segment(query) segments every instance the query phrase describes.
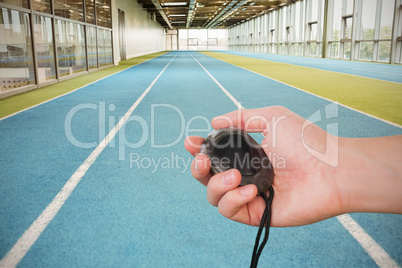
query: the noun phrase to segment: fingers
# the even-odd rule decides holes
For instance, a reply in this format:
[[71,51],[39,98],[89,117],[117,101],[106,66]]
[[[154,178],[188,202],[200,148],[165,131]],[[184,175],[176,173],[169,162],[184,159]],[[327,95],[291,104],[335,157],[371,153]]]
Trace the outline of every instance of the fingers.
[[254,184],[250,184],[245,186],[234,189],[230,191],[223,195],[218,204],[218,209],[221,214],[225,217],[232,220],[243,223],[251,225],[258,226],[265,207],[264,202],[262,198],[256,198],[257,194],[257,188]]
[[204,142],[205,138],[197,136],[190,136],[186,138],[184,142],[184,145],[187,151],[189,151],[191,155],[195,156],[198,152],[199,154],[201,144]]
[[218,206],[219,201],[226,192],[231,190],[237,188],[241,181],[241,175],[239,171],[235,169],[232,169],[225,172],[219,173],[213,176],[210,180],[207,186],[207,198],[210,204],[214,206]]
[[198,154],[197,154],[193,161],[191,166],[191,170],[192,176],[205,186],[207,186],[208,182],[212,175],[210,172],[210,168],[211,164],[210,159],[204,154],[200,153]]

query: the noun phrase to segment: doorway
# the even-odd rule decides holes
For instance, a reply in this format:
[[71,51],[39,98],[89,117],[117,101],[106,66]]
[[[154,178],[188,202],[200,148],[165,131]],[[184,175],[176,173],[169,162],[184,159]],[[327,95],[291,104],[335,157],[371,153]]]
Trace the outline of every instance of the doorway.
[[120,59],[121,60],[126,60],[126,49],[125,30],[125,12],[120,9],[118,9],[118,23],[119,41]]
[[166,50],[177,50],[178,48],[177,38],[178,38],[177,34],[166,34]]

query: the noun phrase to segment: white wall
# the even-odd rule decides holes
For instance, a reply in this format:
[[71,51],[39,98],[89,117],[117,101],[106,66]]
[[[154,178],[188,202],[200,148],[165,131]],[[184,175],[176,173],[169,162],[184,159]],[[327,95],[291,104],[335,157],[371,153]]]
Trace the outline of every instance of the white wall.
[[125,12],[126,44],[126,51],[127,59],[151,53],[165,50],[165,30],[160,24],[149,19],[148,12],[142,8],[142,4],[138,4],[137,0],[112,0],[112,17],[113,37],[114,63],[117,64],[120,59],[119,42],[118,23],[118,8]]

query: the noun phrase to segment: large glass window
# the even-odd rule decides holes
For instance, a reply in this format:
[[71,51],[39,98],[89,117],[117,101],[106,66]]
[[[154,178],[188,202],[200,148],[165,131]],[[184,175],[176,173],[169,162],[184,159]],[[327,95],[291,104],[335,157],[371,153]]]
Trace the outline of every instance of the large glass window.
[[328,14],[331,21],[329,23],[329,28],[327,33],[328,39],[328,44],[329,56],[333,58],[343,58],[347,59],[350,58],[350,47],[352,39],[353,13],[353,0],[330,0]]
[[[179,49],[182,50],[223,50],[227,49],[227,30],[225,29],[182,29],[178,31],[179,35]],[[232,35],[236,31],[236,27],[231,30]]]
[[208,30],[208,49],[211,50],[222,50],[226,49],[227,30],[215,29],[210,29],[212,30]]
[[111,22],[111,0],[96,0],[96,15],[98,27],[99,26],[110,28],[112,27]]
[[31,34],[29,24],[29,18],[28,14],[3,8],[2,7],[0,15],[0,26],[2,30],[0,32],[0,91],[3,91],[16,88],[35,83],[34,78],[34,71],[32,58],[32,53]]
[[393,0],[365,0],[360,2],[361,4],[361,18],[359,26],[359,35],[357,39],[358,51],[358,59],[372,61],[382,61],[389,62],[391,49],[392,30],[395,1]]
[[79,21],[83,21],[84,20],[83,13],[83,1],[77,0],[73,1],[69,0],[54,0],[54,12],[56,16],[60,16],[66,18]]
[[98,45],[99,65],[102,66],[109,65],[113,63],[112,52],[112,37],[111,32],[110,30],[102,29],[98,29]]
[[185,50],[189,49],[187,47],[187,41],[188,43],[187,38],[188,38],[187,36],[188,30],[186,29],[180,29],[179,32],[179,50]]
[[[113,64],[111,18],[111,0],[0,0],[0,92],[31,85],[15,92],[19,92],[40,86],[56,82],[61,78],[78,73],[83,73],[89,70]],[[13,93],[9,91],[0,96],[7,96]],[[177,46],[172,38],[172,45]]]
[[84,26],[76,23],[60,20],[56,20],[56,39],[58,59],[59,75],[62,76],[70,75],[74,73],[81,72],[86,70],[85,44],[84,31]]
[[373,40],[374,38],[375,22],[376,12],[376,8],[377,0],[364,0],[363,2],[362,0],[363,9],[362,7],[361,22],[361,39],[364,40]]
[[29,4],[28,0],[0,0],[0,3],[3,3],[16,6],[25,8],[29,8]]
[[32,3],[33,10],[51,14],[51,0],[33,0]]
[[321,49],[323,30],[323,21],[324,5],[323,0],[307,0],[307,13],[306,11],[307,17],[308,32],[307,33],[306,51],[306,55],[317,57],[321,56]]
[[95,27],[87,26],[87,43],[88,63],[88,68],[91,69],[97,68],[97,46],[96,29]]
[[55,66],[53,41],[52,26],[51,18],[40,16],[34,15],[34,30],[35,38],[36,54],[38,66],[38,74],[39,84],[56,78]]
[[94,0],[85,0],[85,4],[86,20],[87,23],[95,24],[95,11],[94,13],[95,8],[95,4]]

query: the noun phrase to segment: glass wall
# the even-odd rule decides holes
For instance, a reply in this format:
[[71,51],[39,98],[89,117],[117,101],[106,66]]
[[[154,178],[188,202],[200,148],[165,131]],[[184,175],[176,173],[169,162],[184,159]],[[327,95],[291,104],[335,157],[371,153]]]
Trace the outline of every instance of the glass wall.
[[302,4],[303,3],[299,1],[294,3],[293,3],[291,7],[291,27],[292,31],[291,40],[291,50],[293,55],[303,55],[303,44],[304,26],[303,28],[304,22],[304,9]]
[[112,49],[112,33],[110,30],[104,29],[98,29],[98,51],[99,65],[102,66],[108,65],[112,64],[113,60]]
[[97,44],[96,27],[87,26],[87,43],[88,63],[88,68],[91,69],[97,68],[98,64],[97,53]]
[[358,59],[363,60],[372,61],[389,62],[390,58],[392,34],[393,20],[395,8],[395,0],[364,0],[366,1],[359,0],[357,2],[361,17],[357,25],[358,29],[356,38],[358,49]]
[[327,39],[328,37],[328,56],[332,58],[339,58],[350,59],[351,57],[352,28],[353,24],[353,0],[331,0],[329,1]]
[[54,11],[55,15],[65,18],[66,18],[79,21],[84,21],[83,5],[82,1],[61,0],[54,0]]
[[85,40],[84,33],[84,26],[80,24],[60,20],[56,20],[56,39],[58,59],[59,75],[61,76],[65,76],[84,71],[86,70]]
[[327,57],[351,60],[358,60],[395,63],[402,63],[402,0],[301,0],[290,2],[253,19],[243,21],[239,24],[229,27],[228,34],[228,43],[231,50],[286,54],[317,57]]
[[227,29],[179,29],[179,50],[223,50],[227,49]]
[[4,91],[36,83],[35,82],[33,63],[32,47],[29,17],[28,14],[3,8],[2,7],[0,15],[0,71],[0,91]]
[[55,62],[53,42],[52,23],[51,18],[42,16],[34,15],[34,28],[35,42],[37,63],[38,69],[38,82],[43,83],[57,78],[56,77]]
[[36,88],[44,84],[56,82],[63,78],[113,64],[111,18],[111,0],[36,0],[29,3],[29,0],[0,0],[0,97],[11,95],[10,90],[26,87],[23,91]]

